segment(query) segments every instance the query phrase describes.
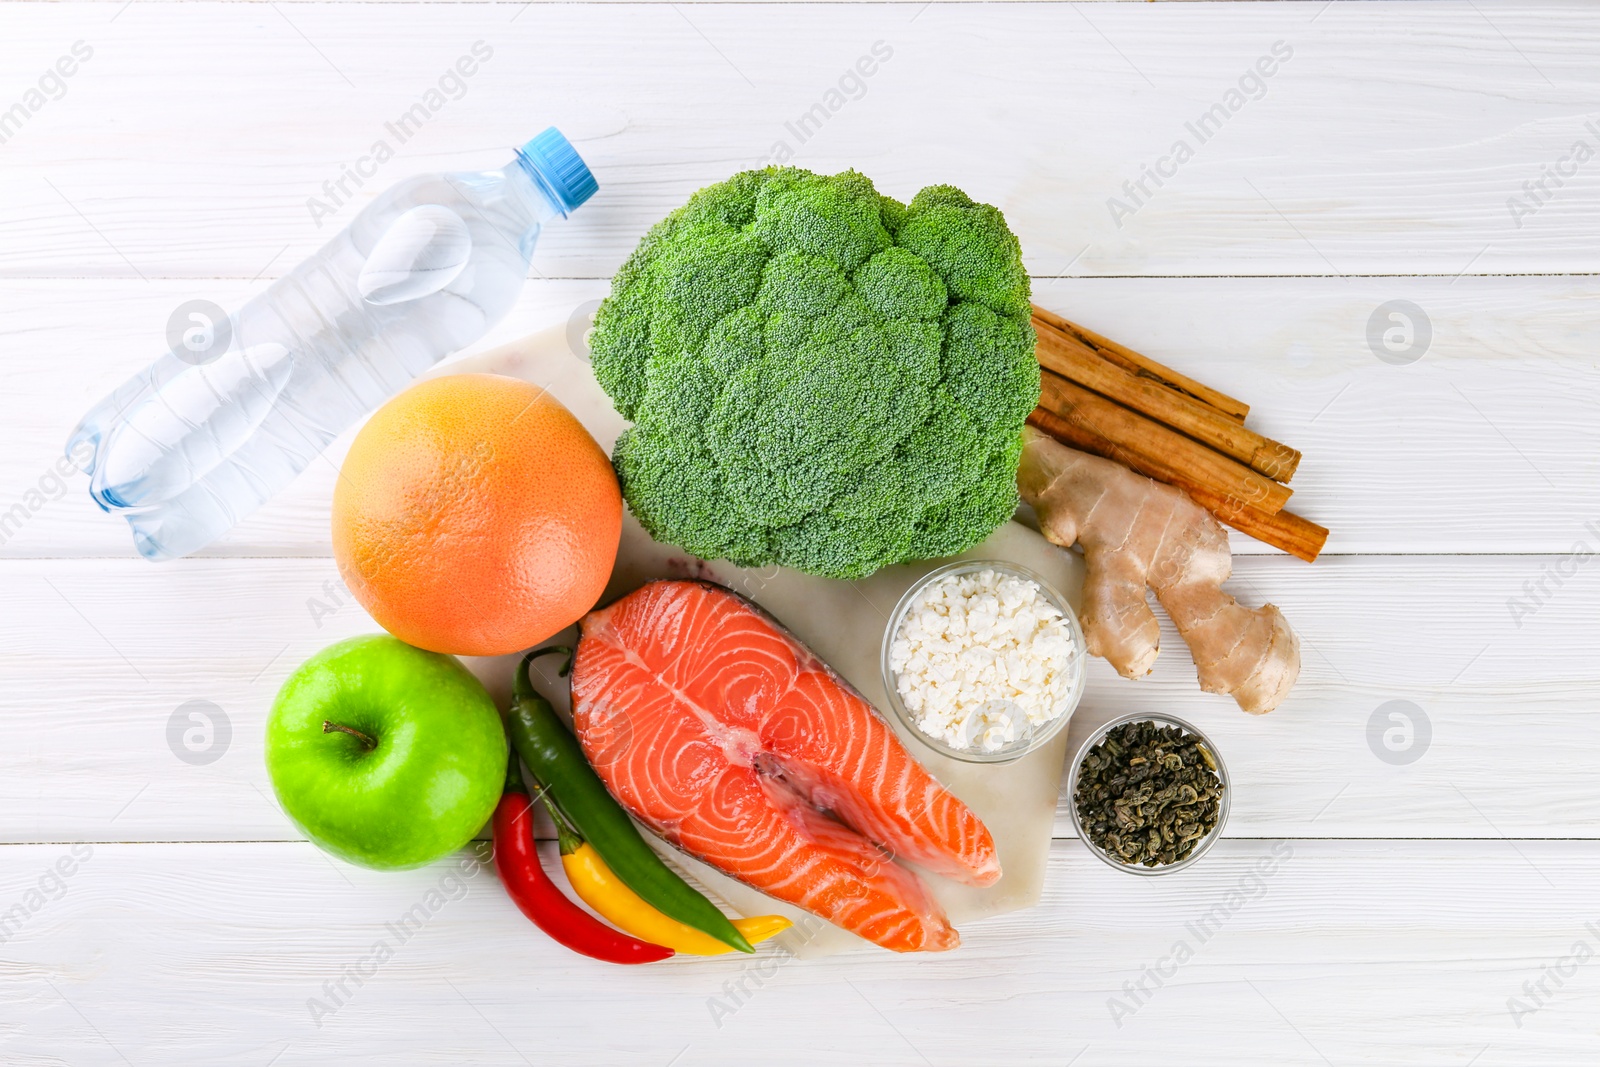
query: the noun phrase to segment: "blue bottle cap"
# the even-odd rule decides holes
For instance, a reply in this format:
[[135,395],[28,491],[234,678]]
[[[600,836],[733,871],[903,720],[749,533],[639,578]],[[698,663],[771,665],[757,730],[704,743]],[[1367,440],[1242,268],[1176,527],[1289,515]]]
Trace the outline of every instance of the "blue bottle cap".
[[592,173],[567,139],[555,128],[551,126],[519,149],[518,153],[538,174],[547,184],[564,213],[570,213],[590,198],[598,190],[598,184]]

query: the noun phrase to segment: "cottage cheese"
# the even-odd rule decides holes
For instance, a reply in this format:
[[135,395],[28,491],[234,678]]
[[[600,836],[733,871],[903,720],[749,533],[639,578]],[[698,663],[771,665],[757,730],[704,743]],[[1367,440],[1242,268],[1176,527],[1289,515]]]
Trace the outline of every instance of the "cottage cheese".
[[902,702],[915,726],[924,734],[959,750],[994,752],[1041,730],[1064,714],[1081,666],[1070,623],[1048,599],[1037,582],[991,569],[949,575],[924,587],[909,606],[890,645],[890,666]]

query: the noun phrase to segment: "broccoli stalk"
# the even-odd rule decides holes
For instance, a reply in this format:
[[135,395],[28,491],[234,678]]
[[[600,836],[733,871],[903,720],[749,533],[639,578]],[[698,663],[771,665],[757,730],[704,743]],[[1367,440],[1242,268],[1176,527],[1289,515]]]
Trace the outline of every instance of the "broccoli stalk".
[[650,231],[616,277],[590,337],[594,372],[630,426],[617,443],[613,459],[628,504],[650,535],[706,558],[726,558],[744,567],[774,563],[836,578],[859,578],[889,564],[956,554],[983,540],[1014,512],[1022,427],[1040,395],[1028,282],[1017,241],[998,210],[945,185],[925,188],[906,206],[880,194],[856,171],[824,177],[794,167],[745,172],[702,190]]

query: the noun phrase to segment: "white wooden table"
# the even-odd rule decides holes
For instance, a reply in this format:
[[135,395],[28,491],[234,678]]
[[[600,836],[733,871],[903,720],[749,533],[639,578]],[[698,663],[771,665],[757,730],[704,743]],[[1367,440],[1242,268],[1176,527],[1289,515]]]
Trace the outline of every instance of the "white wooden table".
[[[1600,1054],[1600,563],[1600,160],[1600,9],[1578,3],[963,4],[838,5],[68,2],[0,7],[0,681],[0,1063],[21,1064],[946,1064],[1594,1064]],[[1235,536],[1239,595],[1280,604],[1305,641],[1303,678],[1286,706],[1259,720],[1200,692],[1174,633],[1153,678],[1133,685],[1098,664],[1075,733],[1129,708],[1169,709],[1203,722],[1227,755],[1237,790],[1227,841],[1186,875],[1142,881],[1102,867],[1059,821],[1046,897],[1039,909],[967,927],[965,948],[947,957],[682,962],[629,970],[588,963],[536,935],[485,873],[449,894],[425,927],[375,970],[362,964],[382,928],[447,880],[444,866],[395,875],[346,868],[300,840],[272,801],[261,757],[263,716],[281,679],[316,648],[374,625],[341,597],[325,529],[333,465],[323,464],[203,557],[155,567],[133,556],[126,529],[52,469],[68,428],[106,388],[157,355],[171,310],[192,297],[234,305],[312,251],[380,187],[418,170],[489,168],[550,122],[568,132],[599,175],[603,193],[545,241],[521,303],[488,344],[554,323],[596,297],[644,229],[700,186],[782,154],[817,171],[858,167],[894,196],[947,181],[1003,208],[1022,239],[1040,302],[1253,402],[1261,430],[1305,450],[1294,508],[1334,530],[1327,556],[1311,567]],[[403,145],[385,129],[480,40],[493,52]],[[174,712],[197,699],[225,714],[205,764],[168,739]],[[382,138],[396,154],[319,225],[308,205]],[[876,48],[881,60],[803,144],[791,124]],[[314,1019],[307,1003],[343,981],[338,1009]],[[1416,727],[1375,742],[1398,706]],[[1170,174],[1133,196],[1145,165]],[[1221,102],[1205,138],[1188,126]]]

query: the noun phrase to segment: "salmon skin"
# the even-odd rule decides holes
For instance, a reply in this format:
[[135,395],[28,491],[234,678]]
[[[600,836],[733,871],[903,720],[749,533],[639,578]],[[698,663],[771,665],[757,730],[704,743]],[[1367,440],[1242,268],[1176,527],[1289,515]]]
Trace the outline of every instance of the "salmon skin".
[[992,885],[1002,874],[991,834],[979,819],[920,766],[870,704],[764,611],[728,589],[702,580],[655,581],[583,619],[572,676],[574,727],[584,750],[611,792],[629,811],[671,843],[741,881],[894,951],[935,951],[956,948],[960,938],[921,880],[897,858],[974,886]]

